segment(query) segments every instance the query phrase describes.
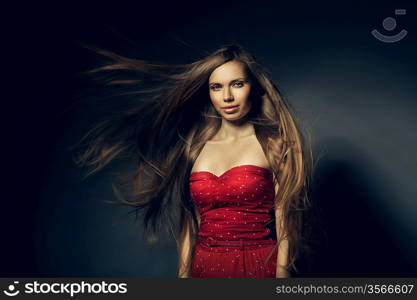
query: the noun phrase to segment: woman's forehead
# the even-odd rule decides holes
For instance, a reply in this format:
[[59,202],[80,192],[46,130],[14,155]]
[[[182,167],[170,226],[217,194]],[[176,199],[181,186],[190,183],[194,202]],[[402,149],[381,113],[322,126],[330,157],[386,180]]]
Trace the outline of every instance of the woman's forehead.
[[221,65],[214,70],[211,74],[209,80],[210,84],[212,81],[221,82],[226,82],[237,79],[238,78],[246,78],[247,73],[246,72],[245,64],[241,62],[234,60],[232,60]]

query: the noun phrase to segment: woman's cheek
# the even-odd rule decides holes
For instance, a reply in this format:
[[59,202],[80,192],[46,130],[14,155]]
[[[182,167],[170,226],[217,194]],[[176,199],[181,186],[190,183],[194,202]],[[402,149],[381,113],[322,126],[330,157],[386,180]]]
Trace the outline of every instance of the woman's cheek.
[[217,99],[213,99],[211,100],[213,107],[214,105],[215,110],[220,113],[221,111],[221,105],[220,101],[215,100]]

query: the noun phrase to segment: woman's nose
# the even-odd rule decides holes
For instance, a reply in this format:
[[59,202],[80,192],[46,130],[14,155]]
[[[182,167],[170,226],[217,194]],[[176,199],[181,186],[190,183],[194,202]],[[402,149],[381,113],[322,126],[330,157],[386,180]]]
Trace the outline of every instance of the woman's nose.
[[229,102],[229,101],[233,101],[233,96],[229,89],[227,87],[224,91],[224,96],[223,94],[224,101]]

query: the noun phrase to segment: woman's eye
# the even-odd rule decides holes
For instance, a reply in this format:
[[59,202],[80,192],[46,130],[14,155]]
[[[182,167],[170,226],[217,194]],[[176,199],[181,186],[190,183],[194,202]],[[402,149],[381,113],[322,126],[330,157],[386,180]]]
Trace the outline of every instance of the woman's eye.
[[[239,87],[243,87],[244,83],[243,81],[237,81],[239,82],[235,82],[234,81],[233,86],[237,87],[241,88]],[[211,85],[210,88],[211,90],[216,91],[221,89],[221,86],[217,85]]]

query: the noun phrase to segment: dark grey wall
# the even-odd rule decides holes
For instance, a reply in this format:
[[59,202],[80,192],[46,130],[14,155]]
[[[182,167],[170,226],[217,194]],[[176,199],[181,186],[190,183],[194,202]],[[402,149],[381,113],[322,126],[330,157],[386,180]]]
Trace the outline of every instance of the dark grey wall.
[[[10,33],[9,55],[25,57],[11,65],[7,91],[13,101],[7,104],[7,124],[12,126],[6,135],[12,143],[5,166],[10,175],[6,187],[3,233],[11,242],[4,247],[2,275],[176,277],[176,257],[174,241],[168,239],[153,247],[144,247],[142,232],[132,216],[127,216],[128,209],[101,203],[102,199],[113,199],[110,186],[111,172],[118,169],[117,163],[95,177],[81,181],[82,172],[73,166],[67,146],[74,142],[100,115],[96,104],[78,103],[85,84],[74,75],[97,62],[90,53],[77,47],[74,41],[85,40],[141,58],[170,62],[188,62],[200,57],[203,50],[210,52],[225,44],[237,42],[248,49],[271,71],[273,78],[312,136],[315,153],[319,158],[312,188],[312,200],[320,210],[319,215],[326,237],[322,238],[318,228],[312,262],[300,261],[303,276],[416,276],[417,272],[417,183],[416,135],[417,115],[416,4],[411,1],[398,2],[384,1],[372,6],[359,1],[340,1],[336,3],[299,1],[288,4],[277,1],[210,3],[195,7],[180,3],[165,5],[157,3],[145,5],[137,2],[125,7],[103,7],[99,15],[93,5],[67,4],[50,9],[46,19],[32,29],[21,25],[14,26],[17,33],[25,33],[26,42],[11,43],[15,40]],[[408,34],[403,40],[393,43],[383,43],[370,34],[374,28],[385,34],[395,34],[406,28]],[[381,26],[386,17],[395,17],[398,26],[390,33]],[[407,9],[406,15],[394,15],[394,9]],[[20,82],[32,78],[25,86]]]

